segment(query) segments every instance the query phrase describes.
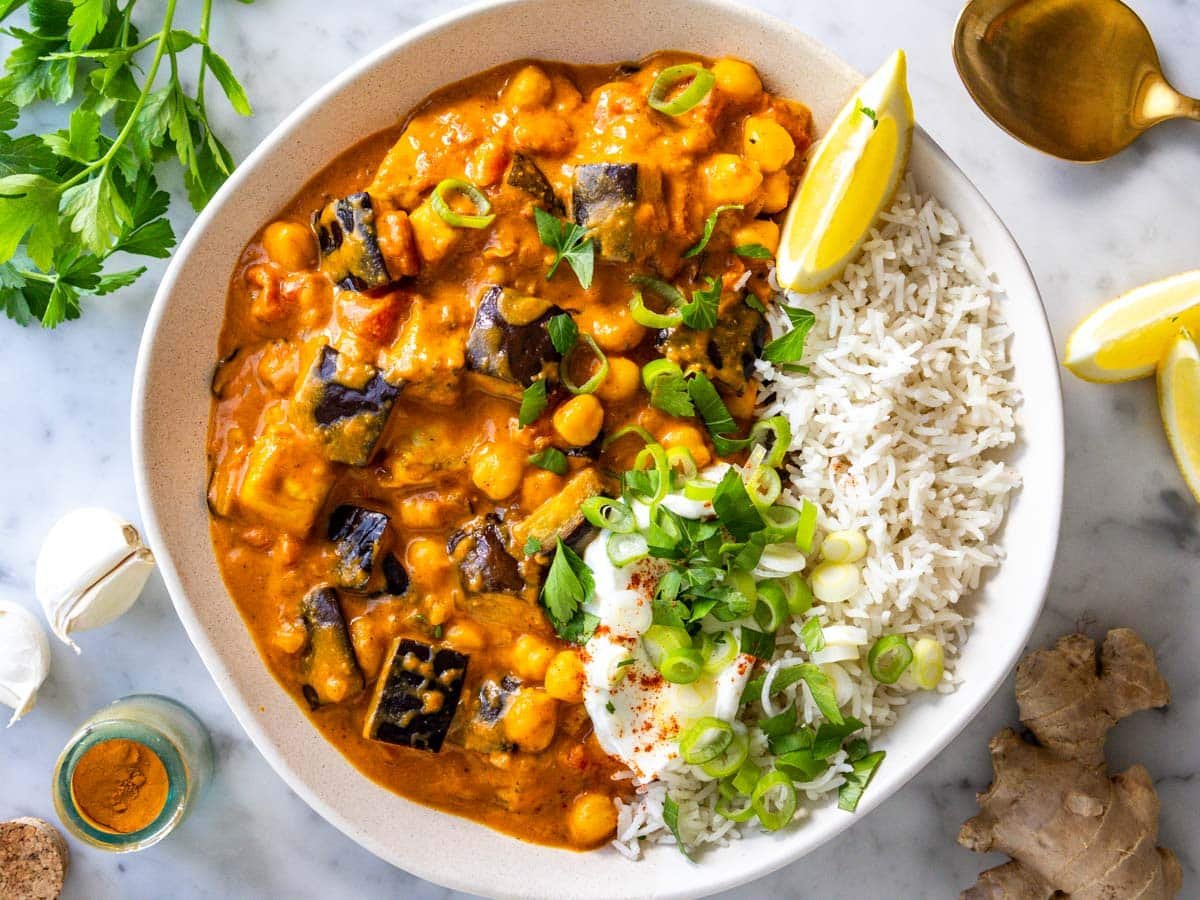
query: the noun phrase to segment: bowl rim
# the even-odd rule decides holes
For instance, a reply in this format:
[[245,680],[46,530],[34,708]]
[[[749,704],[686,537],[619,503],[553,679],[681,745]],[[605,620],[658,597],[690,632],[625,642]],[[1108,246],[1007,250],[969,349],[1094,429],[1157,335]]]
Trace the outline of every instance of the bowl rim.
[[[146,451],[147,403],[154,352],[159,329],[177,289],[184,261],[202,240],[213,218],[254,173],[258,161],[330,98],[410,45],[495,8],[536,4],[541,0],[480,0],[429,20],[391,39],[326,82],[301,103],[259,142],[198,216],[178,246],[156,292],[141,338],[132,386],[131,437],[133,472],[145,536],[157,559],[171,600],[188,636],[231,711],[258,750],[289,787],[330,824],[376,856],[416,876],[453,889],[469,891],[489,890],[483,879],[429,861],[410,858],[398,861],[394,852],[324,801],[281,753],[237,685],[188,598],[168,547],[152,495]],[[1053,469],[1049,493],[1039,497],[1040,510],[1050,513],[1050,548],[1035,579],[1037,602],[1027,604],[1021,644],[1014,643],[971,705],[964,705],[945,720],[936,743],[907,758],[895,761],[890,770],[895,785],[884,794],[867,792],[854,815],[847,815],[809,846],[798,840],[757,866],[746,870],[708,871],[703,894],[719,892],[758,879],[796,860],[844,832],[904,787],[978,715],[1013,670],[1044,608],[1060,535],[1064,484],[1065,449],[1061,375],[1046,311],[1029,263],[1007,226],[975,185],[931,137],[918,125],[913,138],[938,166],[949,171],[978,202],[1015,256],[1002,289],[1018,288],[1036,300],[1041,314],[1041,343],[1055,361],[1051,400],[1057,414],[1052,422],[1039,422],[1039,443],[1051,450]],[[731,0],[689,0],[699,14],[706,8],[740,16],[752,25],[784,31],[807,52],[860,81],[863,76],[830,49],[791,24]],[[681,886],[655,892],[656,897],[698,897],[694,887]],[[1033,334],[1021,337],[1023,342],[1033,342]],[[1012,284],[1014,274],[1025,284]]]

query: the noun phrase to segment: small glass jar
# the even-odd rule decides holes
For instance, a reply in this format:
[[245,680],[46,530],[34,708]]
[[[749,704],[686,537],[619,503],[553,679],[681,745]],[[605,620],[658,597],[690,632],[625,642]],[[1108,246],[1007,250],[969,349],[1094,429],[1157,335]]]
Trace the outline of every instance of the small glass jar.
[[[131,852],[151,846],[173,831],[189,813],[212,777],[214,756],[210,736],[202,723],[190,710],[173,700],[159,695],[139,694],[125,697],[96,712],[75,732],[58,759],[52,787],[56,809],[61,822],[75,837],[97,848],[114,852]],[[78,807],[72,787],[76,766],[87,751],[104,742],[119,739],[129,740],[145,746],[159,757],[166,771],[168,782],[167,796],[161,811],[148,826],[129,833],[115,833],[96,824]]]

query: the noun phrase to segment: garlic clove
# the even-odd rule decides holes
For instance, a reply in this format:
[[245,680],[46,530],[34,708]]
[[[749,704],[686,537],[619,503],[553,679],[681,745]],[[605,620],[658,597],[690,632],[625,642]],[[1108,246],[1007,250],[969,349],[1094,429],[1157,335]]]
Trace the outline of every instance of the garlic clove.
[[50,651],[49,642],[37,618],[25,608],[10,601],[0,601],[0,703],[15,710],[8,724],[12,725],[34,707],[37,691],[48,675],[50,663]]
[[53,526],[44,541],[37,561],[35,584],[37,594],[54,634],[78,653],[80,649],[69,636],[72,632],[100,627],[122,615],[136,602],[154,565],[153,554],[142,544],[136,528],[112,512],[98,508],[83,508],[68,513]]

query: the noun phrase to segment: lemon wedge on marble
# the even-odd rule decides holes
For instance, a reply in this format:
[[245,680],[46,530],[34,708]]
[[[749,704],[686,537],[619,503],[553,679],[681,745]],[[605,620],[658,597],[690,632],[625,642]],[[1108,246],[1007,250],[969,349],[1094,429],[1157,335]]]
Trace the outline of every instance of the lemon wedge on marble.
[[1099,308],[1078,325],[1068,338],[1064,363],[1075,375],[1090,382],[1113,383],[1145,377],[1151,374],[1182,329],[1187,328],[1200,335],[1200,270],[1194,270],[1139,287],[1117,297]]
[[898,49],[862,86],[838,114],[812,156],[804,178],[788,209],[777,259],[777,278],[783,287],[807,293],[821,288],[836,279],[862,244],[872,223],[892,198],[907,164],[914,122],[912,106],[906,83],[906,56]]
[[1192,494],[1200,501],[1200,351],[1188,330],[1184,329],[1177,334],[1166,355],[1159,364],[1157,371],[1159,405],[1168,440],[1180,470]]

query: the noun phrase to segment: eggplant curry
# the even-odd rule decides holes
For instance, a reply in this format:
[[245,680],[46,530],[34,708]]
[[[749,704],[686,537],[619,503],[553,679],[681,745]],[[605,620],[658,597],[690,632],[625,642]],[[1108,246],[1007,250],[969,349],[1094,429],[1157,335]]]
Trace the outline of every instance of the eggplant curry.
[[724,406],[728,434],[754,414],[753,361],[762,348],[778,222],[803,171],[812,125],[807,107],[766,92],[753,66],[663,52],[635,64],[589,67],[526,61],[504,65],[438,91],[396,128],[366,139],[331,163],[246,247],[232,277],[214,381],[209,439],[211,532],[225,582],[271,671],[308,711],[316,728],[364,774],[397,793],[535,842],[587,849],[610,839],[630,780],[612,778],[626,767],[600,749],[581,699],[587,621],[544,602],[543,583],[553,560],[590,537],[581,508],[623,472],[646,462],[642,441],[657,441],[674,464],[694,470],[716,460],[721,426],[679,407],[679,372],[704,381]]

